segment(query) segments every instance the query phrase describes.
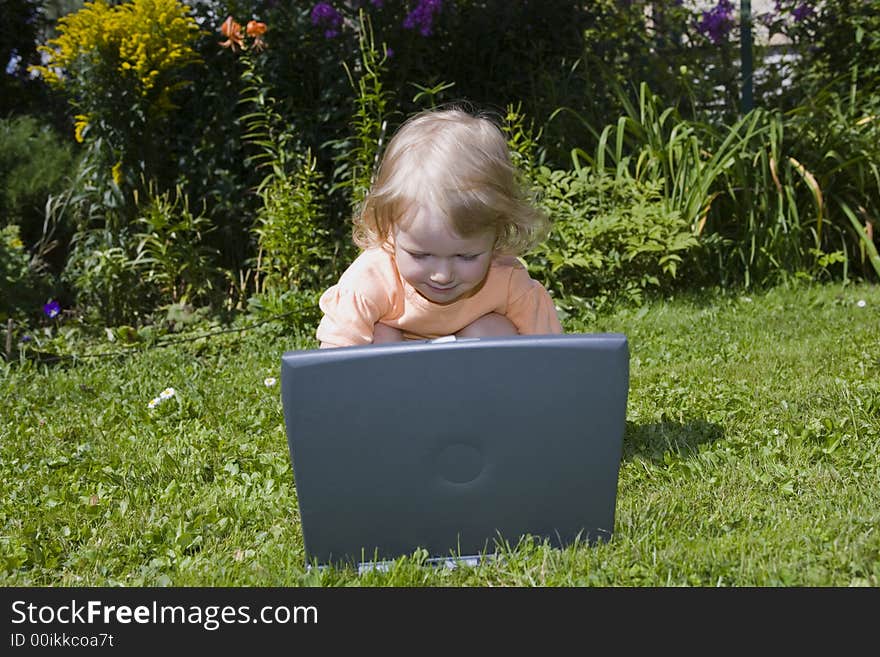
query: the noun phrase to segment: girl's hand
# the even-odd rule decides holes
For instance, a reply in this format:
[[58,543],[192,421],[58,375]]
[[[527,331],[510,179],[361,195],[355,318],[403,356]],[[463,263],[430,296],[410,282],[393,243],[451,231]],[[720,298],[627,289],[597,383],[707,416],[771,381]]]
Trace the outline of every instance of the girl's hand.
[[373,344],[378,344],[396,342],[400,342],[404,340],[403,333],[399,329],[393,328],[381,323],[377,323],[374,327]]

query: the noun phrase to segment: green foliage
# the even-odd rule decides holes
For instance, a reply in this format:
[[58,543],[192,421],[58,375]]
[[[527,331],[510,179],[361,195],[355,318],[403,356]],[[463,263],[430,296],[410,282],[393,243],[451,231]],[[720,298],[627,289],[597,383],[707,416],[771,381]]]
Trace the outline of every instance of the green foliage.
[[66,94],[76,111],[75,134],[77,141],[88,143],[92,161],[99,166],[94,172],[118,186],[135,184],[141,176],[154,177],[163,172],[163,119],[175,109],[172,96],[186,83],[180,72],[198,59],[191,44],[200,30],[186,8],[176,0],[141,0],[110,6],[103,0],[85,3],[79,11],[63,17],[58,21],[58,36],[39,48],[47,59],[44,65],[32,67],[52,86]]
[[[880,93],[871,94],[853,84],[845,95],[828,88],[821,91],[791,113],[787,128],[790,135],[791,148],[805,171],[810,171],[827,230],[816,237],[824,251],[840,249],[857,275],[869,277],[872,271],[880,280],[880,271],[868,255],[876,246],[873,236],[877,234],[880,198]],[[851,215],[857,219],[857,226],[852,226]]]
[[706,234],[719,236],[725,244],[717,253],[725,279],[765,285],[792,275],[813,278],[870,278],[878,272],[871,256],[873,220],[880,209],[880,183],[878,135],[871,107],[842,101],[835,93],[827,91],[785,114],[755,110],[742,120],[755,127],[720,178],[720,184],[708,198]]
[[46,216],[46,203],[51,195],[59,193],[66,187],[68,172],[75,164],[75,157],[71,145],[62,141],[52,128],[41,124],[36,116],[20,116],[7,119],[0,119],[0,225],[16,224],[20,227],[22,240],[28,245],[34,245],[41,237]]
[[371,22],[362,10],[359,14],[358,40],[360,59],[353,71],[347,64],[342,62],[355,93],[355,110],[351,121],[352,135],[335,143],[334,147],[342,152],[336,159],[337,167],[333,174],[339,181],[336,188],[346,190],[352,210],[357,212],[371,185],[374,173],[380,158],[387,126],[387,106],[391,97],[383,85],[383,76],[387,69],[387,50],[384,44],[378,50]]
[[127,231],[113,232],[105,228],[92,228],[79,231],[74,238],[70,257],[62,277],[75,291],[77,304],[88,321],[109,326],[135,322],[153,308],[156,301],[155,292],[141,277],[134,264],[136,253],[136,244],[133,237]]
[[[200,201],[202,246],[218,251],[211,264],[227,272],[229,308],[274,285],[316,286],[352,255],[349,217],[367,189],[386,136],[412,111],[455,99],[492,112],[506,120],[512,152],[528,181],[543,164],[552,171],[590,166],[624,186],[632,182],[663,209],[637,212],[647,225],[673,215],[688,223],[700,246],[677,252],[676,273],[641,274],[617,289],[667,288],[686,278],[691,283],[763,285],[790,278],[874,278],[878,207],[877,120],[877,4],[835,0],[812,5],[808,17],[796,0],[773,3],[772,13],[754,17],[753,30],[788,39],[785,45],[755,45],[755,112],[741,115],[737,13],[720,41],[698,30],[699,12],[689,3],[460,0],[445,3],[427,24],[413,24],[411,2],[332,3],[345,19],[331,26],[313,23],[310,3],[279,4],[253,0],[185,6],[174,0],[139,0],[120,4],[90,3],[60,21],[57,36],[43,47],[42,79],[71,100],[74,135],[85,143],[83,158],[70,192],[46,188],[51,207],[21,221],[20,235],[32,257],[59,272],[73,242],[73,257],[64,281],[89,282],[83,303],[109,282],[83,275],[89,269],[123,280],[124,261],[138,259],[139,199],[150,193],[143,184]],[[241,56],[231,56],[218,30],[229,13],[265,22],[258,38],[242,29]],[[100,316],[143,316],[150,304],[172,300],[171,288],[142,280],[142,301]],[[118,267],[84,265],[90,256],[80,246],[90,241]],[[21,23],[32,8],[9,2],[11,21]],[[565,259],[575,263],[580,232],[572,231]],[[34,53],[24,52],[13,77],[21,78]],[[64,170],[62,155],[44,171]],[[50,184],[40,176],[23,176],[29,183]]]
[[145,183],[146,194],[142,203],[135,208],[137,220],[130,228],[121,227],[111,214],[90,218],[83,222],[74,239],[72,251],[62,278],[72,287],[77,308],[90,321],[98,321],[110,326],[144,323],[160,305],[164,306],[216,301],[223,275],[216,264],[216,251],[206,244],[205,237],[213,229],[204,214],[192,212],[188,198],[179,188],[173,192],[159,192],[155,184]]
[[578,168],[582,159],[599,171],[607,171],[661,186],[663,200],[673,209],[679,212],[696,232],[699,228],[717,183],[740,155],[744,145],[760,130],[755,116],[744,117],[728,128],[718,128],[683,118],[674,107],[664,107],[663,100],[644,84],[640,85],[637,105],[618,87],[617,92],[625,111],[615,124],[605,126],[600,132],[585,122],[586,127],[596,139],[595,152],[591,154],[580,148],[572,149],[573,165]]
[[522,103],[507,105],[503,126],[512,160],[516,169],[525,179],[527,184],[534,178],[537,167],[543,163],[545,152],[540,143],[541,131],[536,129],[534,119],[529,119],[522,110]]
[[245,111],[239,118],[246,131],[242,136],[243,141],[257,149],[246,158],[246,163],[253,166],[258,170],[269,169],[261,185],[266,185],[273,178],[282,178],[287,175],[291,166],[296,164],[298,156],[291,150],[297,146],[294,126],[285,125],[283,117],[279,114],[276,101],[261,72],[262,58],[260,54],[252,54],[250,49],[242,51],[238,59],[242,67],[240,97],[238,103]]
[[136,253],[132,266],[140,275],[143,283],[154,285],[158,290],[160,301],[172,304],[184,304],[208,301],[215,284],[220,277],[217,269],[213,263],[217,252],[206,245],[203,237],[212,229],[204,214],[194,214],[190,208],[188,197],[178,188],[174,194],[153,192],[138,219],[140,231],[133,236],[137,242]]
[[[663,204],[683,218],[701,242],[700,275],[695,279],[726,284],[771,285],[791,276],[828,277],[867,276],[872,265],[867,237],[872,219],[877,213],[880,184],[877,130],[870,105],[843,102],[829,91],[787,113],[755,109],[728,125],[719,126],[687,119],[642,85],[636,104],[619,91],[625,114],[599,131],[584,122],[594,144],[591,151],[576,147],[572,152],[575,170],[585,164],[623,180],[631,178],[660,189]],[[858,208],[862,229],[854,232],[843,206]]]
[[880,6],[876,1],[842,0],[826,0],[821,3],[816,3],[815,12],[809,19],[795,24],[788,32],[792,39],[800,46],[799,51],[803,59],[795,71],[797,81],[806,99],[815,91],[826,88],[830,85],[838,92],[845,95],[853,85],[872,95],[880,94],[880,17]]
[[285,125],[277,109],[277,103],[261,72],[264,61],[260,54],[252,54],[258,43],[243,36],[240,60],[242,67],[239,105],[246,111],[239,119],[246,128],[243,140],[256,149],[246,160],[260,170],[268,170],[257,189],[262,202],[253,228],[259,248],[254,271],[256,293],[284,294],[288,289],[310,289],[326,284],[326,266],[330,258],[329,233],[324,226],[324,204],[321,173],[310,150],[303,155],[293,149],[299,140],[293,126]]
[[34,315],[46,300],[45,296],[49,288],[48,281],[39,275],[31,265],[31,259],[19,235],[19,227],[13,224],[0,228],[0,322],[4,322],[9,318],[24,318]]
[[553,220],[552,233],[529,260],[530,269],[561,297],[589,297],[597,303],[603,300],[624,298],[638,303],[647,290],[667,289],[675,278],[683,261],[697,244],[688,222],[675,210],[664,204],[658,185],[621,176],[616,177],[582,168],[574,171],[556,170],[541,166],[534,181],[541,191],[541,204]]
[[321,178],[314,159],[309,152],[301,165],[290,175],[272,177],[261,189],[262,206],[258,214],[255,230],[258,237],[260,252],[258,271],[263,275],[261,289],[277,288],[314,289],[328,283],[327,267],[331,259],[329,235],[325,225],[320,183]]

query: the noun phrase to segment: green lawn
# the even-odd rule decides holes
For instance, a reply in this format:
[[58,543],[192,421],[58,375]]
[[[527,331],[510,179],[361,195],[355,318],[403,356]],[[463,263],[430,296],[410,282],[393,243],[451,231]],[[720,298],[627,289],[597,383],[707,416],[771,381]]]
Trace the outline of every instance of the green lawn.
[[[349,570],[306,571],[278,387],[266,387],[265,378],[276,375],[283,350],[314,346],[309,325],[296,332],[270,322],[252,330],[114,356],[53,365],[0,364],[0,541],[3,585],[166,585],[185,586],[408,585],[815,586],[880,586],[880,287],[831,285],[775,290],[762,294],[710,294],[615,311],[590,322],[568,319],[569,330],[624,331],[631,344],[631,387],[614,538],[607,544],[558,550],[531,541],[505,551],[502,559],[452,571],[421,565],[419,555],[397,560],[388,571],[359,575]],[[176,394],[151,410],[148,402],[169,386]]]

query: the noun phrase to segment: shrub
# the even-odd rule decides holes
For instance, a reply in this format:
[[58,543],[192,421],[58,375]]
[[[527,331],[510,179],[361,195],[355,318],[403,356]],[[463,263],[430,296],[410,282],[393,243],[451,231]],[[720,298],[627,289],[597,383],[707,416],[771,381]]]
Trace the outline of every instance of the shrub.
[[19,228],[15,224],[0,228],[0,322],[4,322],[9,318],[27,319],[43,303],[50,288],[50,281],[31,267],[31,260],[19,236]]
[[306,161],[291,175],[271,179],[261,192],[263,204],[259,211],[255,230],[259,245],[258,272],[263,276],[260,287],[263,292],[269,289],[314,289],[328,283],[328,265],[331,259],[328,247],[328,233],[325,224],[319,184],[321,174],[317,171],[315,160],[308,153]]
[[75,290],[76,305],[87,321],[110,326],[135,323],[155,307],[157,296],[154,288],[142,279],[134,264],[136,253],[136,243],[128,230],[112,231],[105,228],[93,228],[78,232],[73,241],[70,257],[61,278]]
[[549,237],[529,258],[529,269],[560,297],[587,297],[596,306],[608,299],[641,300],[647,291],[666,288],[675,278],[689,250],[698,245],[687,221],[663,202],[657,183],[639,181],[624,175],[616,177],[582,168],[571,171],[539,167],[534,181],[541,190],[541,204],[553,220],[553,228]]
[[188,197],[178,188],[173,194],[169,192],[159,193],[152,189],[146,204],[140,210],[137,224],[139,229],[133,238],[137,241],[136,254],[132,266],[139,274],[144,283],[155,286],[160,304],[181,304],[210,301],[210,295],[221,275],[213,263],[217,252],[205,244],[204,235],[212,230],[204,214],[196,214],[191,210]]
[[67,183],[68,172],[75,166],[75,156],[71,145],[63,141],[49,126],[41,125],[36,117],[21,116],[0,120],[0,226],[14,224],[20,227],[20,238],[28,248],[37,243],[43,234],[47,202],[50,196],[63,190]]
[[163,171],[163,120],[175,107],[172,96],[185,82],[180,70],[197,60],[192,44],[199,30],[187,7],[174,0],[139,0],[112,6],[101,0],[87,3],[78,11],[58,20],[59,35],[40,48],[46,58],[45,65],[33,67],[51,86],[65,92],[75,110],[75,138],[89,146],[92,161],[105,165],[96,172],[110,177],[117,186],[136,183],[142,174],[157,175]]

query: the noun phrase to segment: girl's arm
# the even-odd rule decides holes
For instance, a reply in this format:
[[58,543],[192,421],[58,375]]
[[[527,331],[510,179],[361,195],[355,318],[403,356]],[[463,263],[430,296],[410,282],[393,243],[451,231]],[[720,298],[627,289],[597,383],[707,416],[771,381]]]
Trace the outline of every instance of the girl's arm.
[[324,314],[317,330],[317,336],[322,348],[340,347],[372,344],[376,325],[382,313],[375,303],[354,291],[343,289],[337,285],[328,289],[321,297],[319,305]]
[[508,305],[506,316],[514,325],[520,334],[560,334],[564,332],[559,319],[555,305],[547,290],[538,281],[532,280],[524,269],[514,270],[511,280],[511,300]]

